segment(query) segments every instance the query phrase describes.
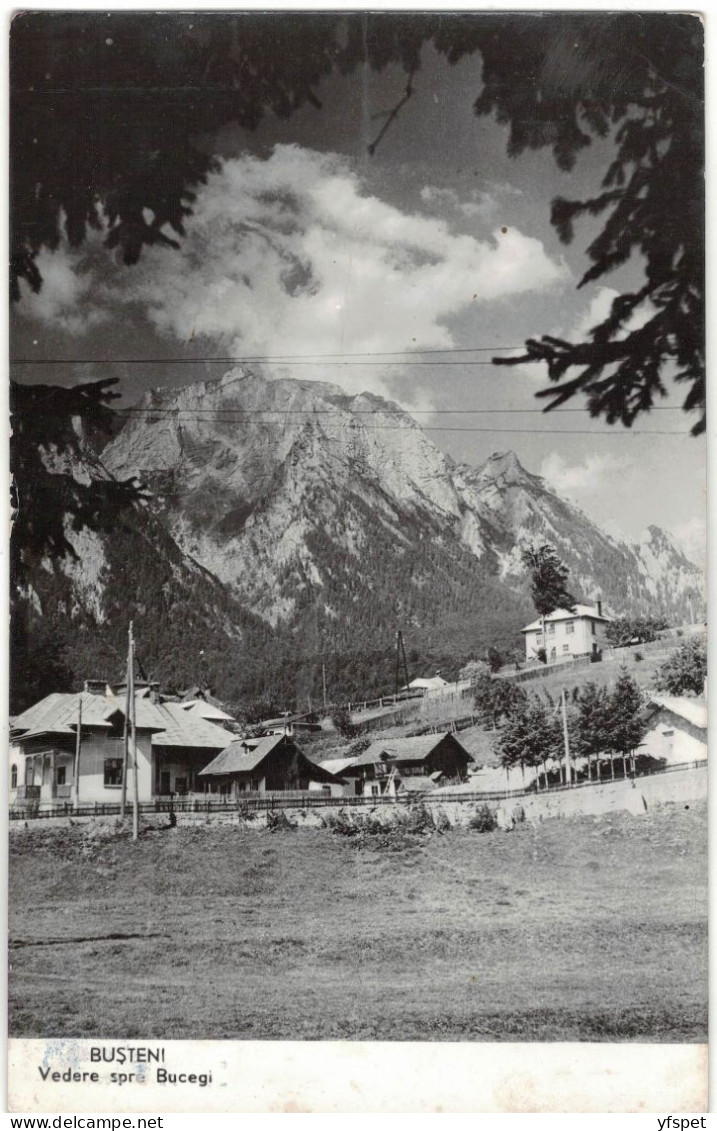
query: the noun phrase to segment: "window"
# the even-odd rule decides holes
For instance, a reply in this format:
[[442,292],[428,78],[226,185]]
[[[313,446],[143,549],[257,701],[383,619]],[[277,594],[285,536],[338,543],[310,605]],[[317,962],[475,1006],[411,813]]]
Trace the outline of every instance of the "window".
[[565,630],[566,634],[574,634],[575,630],[575,626],[573,621],[567,621],[565,624]]
[[122,779],[123,763],[121,758],[110,758],[104,760],[104,785],[108,787],[122,786]]
[[554,635],[555,633],[555,625],[551,623],[547,625],[547,634],[550,635]]
[[594,636],[596,633],[596,624],[593,620],[591,623],[591,631]]
[[569,653],[570,649],[570,645],[567,643],[562,645],[562,649],[563,653]]
[[17,789],[18,779],[18,769],[16,764],[11,765],[11,780],[10,789]]
[[380,796],[380,786],[377,784],[371,784],[371,796]]
[[541,633],[537,631],[536,636],[536,645],[538,646],[542,646],[543,642],[543,638]]
[[66,784],[66,766],[59,766],[56,770],[56,785],[61,786]]

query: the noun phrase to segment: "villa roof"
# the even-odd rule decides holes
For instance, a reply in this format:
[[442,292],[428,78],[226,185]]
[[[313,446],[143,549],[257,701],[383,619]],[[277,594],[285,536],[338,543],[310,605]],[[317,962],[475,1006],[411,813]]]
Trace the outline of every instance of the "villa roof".
[[[577,603],[574,612],[564,609],[558,609],[544,617],[547,624],[565,620],[586,619],[609,623],[612,619],[599,613],[596,606]],[[522,632],[534,631],[542,629],[542,622],[539,618],[522,628]]]

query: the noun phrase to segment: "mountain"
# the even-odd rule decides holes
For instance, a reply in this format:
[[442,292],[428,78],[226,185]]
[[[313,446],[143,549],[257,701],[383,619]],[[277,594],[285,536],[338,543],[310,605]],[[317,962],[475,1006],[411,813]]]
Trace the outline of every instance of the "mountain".
[[128,615],[134,615],[149,667],[161,678],[194,683],[204,671],[219,693],[235,701],[276,692],[281,702],[319,696],[324,664],[332,696],[354,697],[393,686],[396,628],[402,628],[414,676],[437,666],[450,673],[492,644],[507,650],[519,645],[518,629],[534,615],[519,554],[524,542],[550,542],[569,568],[572,591],[582,600],[600,596],[611,613],[663,611],[670,619],[685,619],[690,598],[697,614],[702,608],[700,574],[666,533],[653,526],[640,544],[616,543],[576,507],[562,500],[543,479],[525,470],[513,452],[496,454],[478,468],[455,462],[438,450],[414,419],[397,405],[367,393],[350,396],[334,385],[288,379],[269,381],[241,367],[214,381],[148,392],[97,457],[117,479],[137,474],[153,494],[149,506],[134,514],[128,529],[95,538],[60,574],[72,597],[74,624],[65,647],[79,664],[78,637],[109,640],[120,654]]

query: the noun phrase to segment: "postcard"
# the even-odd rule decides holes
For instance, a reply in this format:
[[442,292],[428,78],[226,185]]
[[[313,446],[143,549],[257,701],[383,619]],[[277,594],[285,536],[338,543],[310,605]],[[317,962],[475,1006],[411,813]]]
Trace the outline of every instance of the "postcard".
[[706,1110],[707,841],[704,51],[702,18],[685,12],[47,11],[17,12],[11,23],[11,629],[9,729],[9,1090],[14,1112],[296,1111],[640,1112]]

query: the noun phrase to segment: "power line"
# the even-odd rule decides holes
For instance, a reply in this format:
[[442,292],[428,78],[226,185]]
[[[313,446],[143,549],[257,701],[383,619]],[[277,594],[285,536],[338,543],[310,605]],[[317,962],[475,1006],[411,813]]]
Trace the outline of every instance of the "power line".
[[526,346],[522,343],[517,345],[499,345],[493,346],[394,351],[374,351],[351,353],[304,354],[282,355],[253,355],[226,357],[168,358],[28,358],[11,359],[11,364],[22,365],[79,364],[161,364],[233,363],[250,362],[261,363],[275,361],[305,361],[313,363],[318,360],[373,357],[377,358],[390,357],[410,357],[430,355],[456,354],[522,349]]
[[[305,416],[308,420],[315,416],[327,416],[399,415],[389,408],[361,409],[262,409],[200,408],[174,409],[160,406],[156,407],[131,406],[116,409],[117,415],[146,415],[199,420],[220,418],[230,420],[235,419],[240,421],[245,417],[257,416],[269,413],[283,418]],[[475,408],[462,407],[445,409],[406,409],[401,411],[408,415],[440,415],[531,414],[546,414],[549,410],[537,408]],[[552,415],[585,413],[585,408],[552,409]],[[648,411],[682,411],[681,406],[654,406]],[[259,422],[274,423],[273,419]]]

